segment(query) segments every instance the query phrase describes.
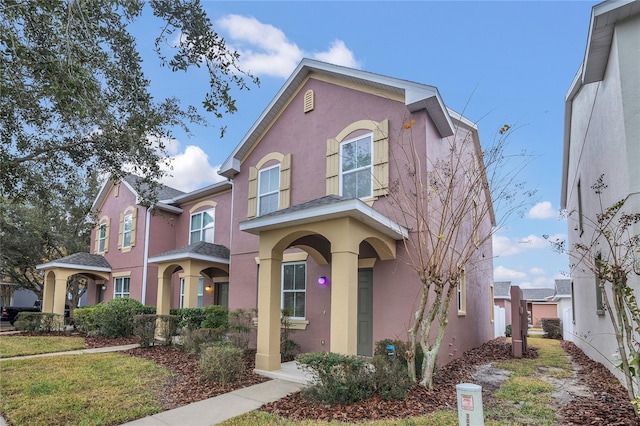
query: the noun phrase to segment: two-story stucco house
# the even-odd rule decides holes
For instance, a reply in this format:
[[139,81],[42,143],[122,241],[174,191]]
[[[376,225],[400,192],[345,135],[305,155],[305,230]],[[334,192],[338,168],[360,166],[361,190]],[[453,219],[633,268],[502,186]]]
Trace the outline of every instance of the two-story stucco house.
[[[566,97],[563,172],[561,206],[571,212],[568,222],[569,247],[573,248],[576,243],[590,244],[593,239],[593,230],[589,223],[605,208],[620,200],[626,199],[624,210],[629,213],[640,211],[640,1],[605,1],[593,7],[585,57]],[[572,268],[574,332],[574,342],[590,357],[606,366],[615,374],[621,374],[616,367],[618,360],[614,350],[617,346],[612,325],[602,304],[602,296],[594,275],[587,267]],[[592,188],[602,174],[607,187],[602,193],[602,204]],[[631,273],[629,284],[637,294],[640,289],[640,278]],[[598,256],[597,250],[606,250],[601,244],[599,249],[594,248],[593,256]],[[633,233],[638,234],[640,230],[636,227]]]
[[[257,369],[274,370],[280,367],[279,342],[281,307],[290,310],[295,336],[303,351],[328,351],[372,356],[374,342],[386,338],[407,339],[407,330],[416,309],[421,286],[416,272],[406,264],[408,246],[403,243],[415,235],[415,224],[403,222],[395,204],[390,201],[395,182],[407,177],[396,161],[401,136],[411,122],[412,137],[416,139],[416,154],[425,160],[448,151],[448,142],[457,137],[473,140],[468,160],[482,164],[477,128],[467,119],[447,108],[434,87],[306,59],[302,61],[221,167],[220,174],[229,180],[186,194],[166,188],[158,203],[148,210],[136,204],[134,186],[129,182],[108,182],[95,205],[100,217],[90,254],[83,254],[83,260],[101,265],[91,270],[63,259],[41,267],[46,273],[45,307],[59,309],[57,282],[70,273],[92,273],[97,282],[90,296],[94,302],[127,295],[157,306],[158,313],[166,315],[171,307],[223,304],[231,308],[258,308]],[[439,359],[443,364],[492,338],[492,248],[490,239],[477,245],[473,266],[466,269],[459,284]],[[493,215],[486,215],[476,227],[462,225],[462,233],[471,240],[477,232],[490,235]],[[488,191],[473,203],[491,205]]]

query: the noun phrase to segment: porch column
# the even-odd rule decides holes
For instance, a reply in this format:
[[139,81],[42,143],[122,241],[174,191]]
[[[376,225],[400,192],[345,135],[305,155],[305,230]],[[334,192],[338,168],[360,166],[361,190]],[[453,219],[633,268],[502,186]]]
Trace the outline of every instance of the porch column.
[[55,281],[55,288],[53,298],[53,313],[59,315],[62,320],[58,325],[62,327],[64,323],[65,303],[67,298],[67,282],[69,275],[61,272],[62,271],[57,271]]
[[357,355],[357,324],[358,294],[358,254],[357,249],[332,251],[331,315],[330,334],[330,351],[348,355]]
[[42,308],[42,312],[53,312],[54,299],[55,287],[55,273],[52,271],[45,271],[44,285],[43,292]]
[[183,307],[188,308],[197,308],[198,296],[198,284],[200,276],[199,274],[188,273],[183,276],[184,282],[184,296]]
[[280,369],[281,365],[280,350],[280,337],[281,297],[280,293],[282,253],[277,254],[269,253],[263,257],[261,249],[259,272],[258,297],[258,318],[257,341],[257,349],[255,367],[259,370],[272,371]]
[[169,315],[170,313],[171,282],[171,274],[165,274],[166,269],[162,268],[158,268],[158,281],[157,302],[156,315]]

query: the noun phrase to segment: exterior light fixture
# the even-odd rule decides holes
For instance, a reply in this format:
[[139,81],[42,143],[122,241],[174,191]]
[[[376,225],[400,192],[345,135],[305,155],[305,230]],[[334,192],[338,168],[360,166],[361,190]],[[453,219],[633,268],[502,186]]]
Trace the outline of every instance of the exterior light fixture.
[[329,279],[325,276],[320,276],[317,281],[319,286],[327,286],[329,283]]
[[212,291],[212,286],[210,285],[208,285],[205,287],[206,291]]

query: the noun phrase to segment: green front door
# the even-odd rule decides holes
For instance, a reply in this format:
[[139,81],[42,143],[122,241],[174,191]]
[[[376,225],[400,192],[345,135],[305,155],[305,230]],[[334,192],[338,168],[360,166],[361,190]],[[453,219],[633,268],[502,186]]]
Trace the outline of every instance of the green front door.
[[358,335],[357,352],[358,355],[371,357],[373,354],[373,269],[358,269],[358,320],[357,337]]

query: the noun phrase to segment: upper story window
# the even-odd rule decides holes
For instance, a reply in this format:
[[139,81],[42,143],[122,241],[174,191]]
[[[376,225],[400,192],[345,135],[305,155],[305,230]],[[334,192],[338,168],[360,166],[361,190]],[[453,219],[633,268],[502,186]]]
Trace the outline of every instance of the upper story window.
[[106,251],[107,233],[107,224],[105,223],[101,223],[97,232],[98,232],[98,242],[97,253],[103,253]]
[[279,202],[280,178],[280,166],[276,165],[259,171],[258,211],[258,215],[264,215],[278,210]]
[[366,198],[372,196],[372,135],[366,135],[366,136],[343,142],[340,147],[341,155],[341,165],[340,169],[341,173],[341,195],[347,198]]
[[208,210],[192,214],[190,220],[190,244],[202,241],[210,243],[214,243],[214,227],[215,217],[214,219],[215,209],[210,209]]
[[466,276],[464,268],[460,273],[460,275],[457,286],[457,301],[458,315],[466,315]]
[[122,239],[122,248],[126,248],[131,247],[132,226],[133,220],[133,216],[130,212],[124,216],[123,228]]
[[282,265],[282,308],[287,310],[291,317],[305,319],[306,303],[306,264],[303,262],[297,262],[295,263],[287,263]]
[[110,218],[107,216],[103,216],[98,222],[98,224],[95,235],[94,246],[94,253],[99,254],[103,254],[108,252],[109,246],[109,240]]

